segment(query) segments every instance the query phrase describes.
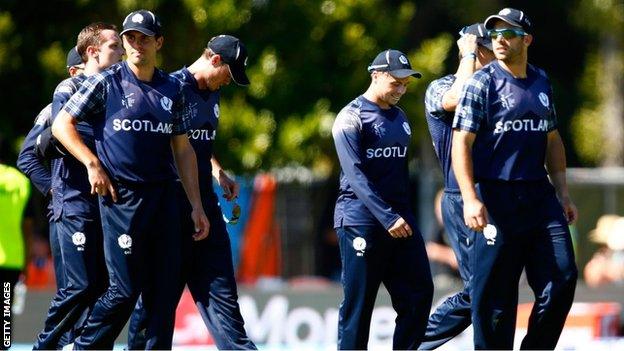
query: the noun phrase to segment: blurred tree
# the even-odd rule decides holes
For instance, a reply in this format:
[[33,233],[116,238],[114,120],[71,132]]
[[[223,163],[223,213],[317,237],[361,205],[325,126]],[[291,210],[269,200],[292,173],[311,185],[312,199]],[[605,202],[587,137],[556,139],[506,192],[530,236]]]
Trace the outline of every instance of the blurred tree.
[[[65,52],[74,45],[78,31],[92,21],[109,21],[120,26],[126,13],[140,7],[151,9],[160,16],[164,26],[165,43],[159,59],[161,68],[172,71],[192,62],[202,51],[210,37],[222,33],[237,35],[246,43],[250,54],[248,71],[252,82],[247,89],[228,87],[222,91],[222,118],[216,143],[219,157],[226,167],[241,174],[287,166],[308,167],[318,176],[338,171],[329,129],[334,115],[353,98],[365,90],[370,80],[366,67],[377,52],[391,47],[407,53],[416,69],[423,73],[423,78],[413,82],[401,103],[411,121],[413,132],[413,155],[420,160],[418,169],[436,168],[428,135],[425,131],[423,99],[424,90],[430,81],[454,70],[457,63],[454,42],[460,27],[478,21],[505,6],[514,6],[527,10],[536,25],[536,39],[531,49],[531,61],[546,69],[552,78],[564,138],[568,138],[567,128],[569,117],[582,102],[578,97],[581,86],[578,82],[585,57],[585,32],[592,33],[598,29],[582,26],[574,27],[568,16],[579,11],[581,4],[607,4],[607,8],[616,6],[615,0],[574,1],[574,7],[566,0],[552,0],[547,7],[539,1],[454,0],[429,1],[387,0],[118,0],[111,2],[88,0],[3,0],[0,4],[0,89],[3,93],[4,114],[0,119],[0,131],[15,141],[30,129],[33,117],[50,99],[54,87],[66,75],[63,69]],[[552,52],[565,53],[565,59],[553,59]],[[561,41],[563,33],[571,34]]]
[[574,17],[579,26],[587,30],[597,40],[593,41],[592,53],[588,58],[583,78],[580,82],[579,88],[583,94],[584,102],[575,115],[572,124],[575,146],[579,154],[587,164],[606,166],[624,166],[624,103],[622,99],[624,92],[624,1],[610,0],[582,0],[574,10]]

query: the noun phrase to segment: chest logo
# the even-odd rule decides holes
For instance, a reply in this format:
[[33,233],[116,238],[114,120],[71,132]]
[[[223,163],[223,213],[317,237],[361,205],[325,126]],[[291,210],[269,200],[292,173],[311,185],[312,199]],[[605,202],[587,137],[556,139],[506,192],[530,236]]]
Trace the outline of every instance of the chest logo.
[[538,96],[540,101],[544,107],[549,107],[549,99],[547,95],[543,92],[541,92]]
[[366,248],[367,244],[365,239],[361,237],[355,237],[353,241],[353,247],[356,251],[357,256],[363,256],[364,252]]
[[487,245],[491,246],[495,245],[496,241],[497,234],[497,230],[495,226],[491,224],[487,224],[485,228],[483,230],[483,234],[486,239],[486,241]]
[[161,105],[164,110],[171,113],[171,110],[173,102],[171,99],[165,96],[163,96],[160,100]]
[[501,94],[499,100],[496,102],[500,102],[503,107],[508,110],[514,107],[515,105],[515,100],[512,93],[508,93],[510,94]]
[[214,114],[217,119],[220,117],[220,109],[219,104],[215,104],[214,107]]
[[409,137],[410,135],[411,137],[411,129],[408,123],[407,122],[403,122],[402,127],[403,125],[403,128]]
[[384,126],[383,128],[383,123],[379,122],[381,123],[377,123],[373,124],[373,130],[375,134],[376,135],[380,138],[384,136],[386,132],[386,130]]
[[135,101],[136,100],[132,97],[134,94],[135,93],[131,93],[126,95],[125,95],[123,99],[122,100],[122,105],[126,108],[130,108],[134,105]]

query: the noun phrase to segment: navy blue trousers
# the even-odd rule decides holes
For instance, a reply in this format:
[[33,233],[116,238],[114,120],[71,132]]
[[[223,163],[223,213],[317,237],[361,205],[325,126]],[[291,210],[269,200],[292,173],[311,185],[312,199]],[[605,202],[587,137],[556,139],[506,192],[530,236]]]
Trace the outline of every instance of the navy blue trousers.
[[74,349],[112,349],[115,340],[130,316],[140,294],[143,294],[143,301],[148,317],[146,329],[146,349],[171,349],[172,338],[180,270],[179,210],[176,198],[177,186],[175,180],[152,184],[142,184],[134,185],[117,183],[118,202],[114,203],[107,197],[100,200],[100,206],[104,235],[104,252],[109,275],[109,287],[96,303],[80,335],[74,342]]
[[341,281],[344,292],[344,297],[339,310],[338,337],[338,349],[366,349],[368,344],[371,317],[380,283],[383,283],[390,295],[393,307],[397,314],[396,324],[393,340],[393,349],[417,349],[422,340],[432,302],[433,286],[430,269],[422,236],[412,223],[414,234],[407,238],[395,239],[381,226],[348,226],[337,228],[342,265]]
[[91,213],[86,213],[79,215],[69,215],[63,214],[53,226],[56,238],[51,237],[53,257],[55,261],[55,268],[59,287],[51,303],[43,330],[38,336],[33,349],[55,349],[63,344],[70,342],[71,335],[78,331],[90,309],[101,294],[105,291],[107,284],[102,245],[102,229],[99,217],[99,212],[96,210]]
[[[253,350],[257,349],[255,345],[248,337],[244,328],[244,323],[238,303],[237,287],[234,274],[230,242],[223,216],[216,197],[212,190],[205,189],[202,193],[203,205],[210,223],[209,237],[200,241],[193,241],[191,234],[195,231],[191,216],[191,208],[183,189],[179,187],[179,194],[182,222],[181,242],[182,248],[182,278],[178,293],[178,302],[186,285],[187,285],[200,314],[218,349],[235,350]],[[128,340],[128,349],[144,349],[144,333],[146,314],[140,298],[131,317]]]
[[442,215],[445,228],[449,241],[458,261],[459,270],[464,286],[462,290],[445,300],[429,317],[426,333],[419,349],[432,350],[442,345],[466,329],[472,323],[471,316],[470,283],[472,277],[471,262],[472,249],[476,233],[466,226],[463,219],[463,201],[460,193],[444,192],[442,199]]
[[526,267],[529,284],[535,295],[535,303],[529,319],[528,332],[521,345],[521,349],[554,349],[561,333],[566,318],[573,301],[578,273],[576,268],[570,233],[562,208],[556,197],[554,187],[546,179],[538,181],[480,181],[477,188],[490,216],[489,221],[493,226],[476,236],[472,259],[473,275],[471,290],[473,307],[472,314],[475,349],[511,349],[513,345],[518,301],[518,284],[522,269]]

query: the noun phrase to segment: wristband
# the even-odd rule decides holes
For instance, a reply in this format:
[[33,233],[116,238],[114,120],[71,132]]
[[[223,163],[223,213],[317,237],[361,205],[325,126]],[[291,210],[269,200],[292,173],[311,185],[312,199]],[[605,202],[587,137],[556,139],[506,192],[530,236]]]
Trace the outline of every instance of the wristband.
[[469,53],[462,57],[462,61],[464,59],[471,58],[476,60],[476,54],[474,52],[470,52],[472,53]]

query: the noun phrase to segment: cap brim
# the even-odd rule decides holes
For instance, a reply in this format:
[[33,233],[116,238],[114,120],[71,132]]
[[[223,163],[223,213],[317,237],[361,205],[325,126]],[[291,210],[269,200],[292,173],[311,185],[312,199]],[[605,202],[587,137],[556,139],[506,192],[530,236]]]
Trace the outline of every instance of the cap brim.
[[494,22],[497,20],[500,20],[507,23],[520,28],[524,28],[521,24],[506,17],[499,15],[491,15],[486,19],[484,23],[484,27],[489,30],[493,29]]
[[228,68],[230,72],[230,74],[234,82],[239,85],[244,86],[251,84],[245,72],[245,68],[241,66],[239,66],[232,64],[228,64]]
[[137,31],[148,36],[155,36],[156,34],[156,33],[150,30],[143,28],[127,28],[129,29],[124,29],[120,34],[121,37],[124,33],[126,33],[130,31]]
[[420,78],[422,77],[421,73],[418,72],[411,69],[398,69],[400,70],[389,71],[388,73],[394,77],[399,78],[405,78],[411,76],[412,76],[416,78]]

